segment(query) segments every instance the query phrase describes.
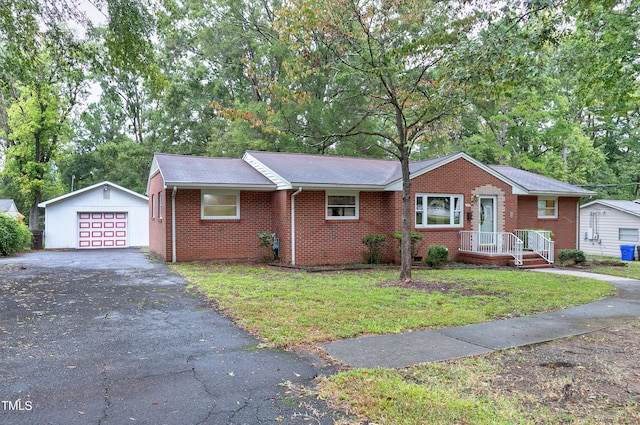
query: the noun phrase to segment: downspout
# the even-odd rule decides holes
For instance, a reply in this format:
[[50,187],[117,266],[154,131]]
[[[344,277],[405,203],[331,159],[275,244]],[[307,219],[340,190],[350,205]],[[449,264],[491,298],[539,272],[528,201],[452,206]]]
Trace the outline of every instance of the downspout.
[[580,201],[579,199],[576,203],[576,242],[575,240],[576,245],[575,249],[579,250],[580,248],[580,239],[581,241],[580,232]]
[[172,211],[172,221],[171,225],[172,241],[172,263],[176,263],[176,219],[175,210],[176,212],[175,204],[175,200],[177,189],[174,185],[172,193],[172,203],[171,207]]
[[296,251],[295,248],[295,196],[299,194],[302,190],[302,187],[299,187],[298,190],[291,195],[291,265],[296,265],[295,256]]

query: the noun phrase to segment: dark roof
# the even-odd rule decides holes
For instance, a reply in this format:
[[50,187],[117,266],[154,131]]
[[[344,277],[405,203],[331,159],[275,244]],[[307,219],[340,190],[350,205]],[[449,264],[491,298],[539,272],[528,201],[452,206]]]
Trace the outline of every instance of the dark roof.
[[279,176],[295,186],[301,185],[316,186],[330,186],[339,185],[352,186],[383,187],[388,184],[399,169],[399,161],[361,158],[292,153],[282,153],[250,151],[246,153],[254,158]]
[[508,179],[512,181],[523,188],[531,194],[547,194],[551,195],[556,194],[560,195],[564,194],[578,196],[585,196],[594,195],[597,193],[554,179],[550,178],[530,172],[512,167],[503,165],[490,165],[489,167]]
[[267,178],[241,159],[203,157],[165,154],[156,153],[154,159],[162,174],[165,183],[169,186],[211,186],[234,187],[261,187],[274,189],[275,185]]
[[[316,155],[312,154],[247,151],[242,159],[199,157],[155,153],[151,174],[159,169],[167,186],[190,187],[222,187],[261,190],[273,190],[303,186],[310,187],[351,188],[363,190],[397,190],[401,181],[400,161],[392,160]],[[519,194],[569,196],[588,196],[596,193],[560,181],[511,167],[499,165],[489,166],[483,164],[463,153],[455,153],[442,157],[409,163],[412,176],[417,176],[459,158],[464,158],[514,187],[514,192]]]

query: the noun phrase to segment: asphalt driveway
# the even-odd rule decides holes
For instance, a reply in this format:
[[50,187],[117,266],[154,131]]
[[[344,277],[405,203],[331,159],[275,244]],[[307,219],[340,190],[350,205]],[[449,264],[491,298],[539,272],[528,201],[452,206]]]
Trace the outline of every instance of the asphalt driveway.
[[320,359],[270,349],[208,306],[201,297],[188,291],[185,282],[161,263],[134,249],[120,250],[52,251],[31,252],[10,258],[0,258],[0,424],[283,424],[334,423],[333,413],[318,399],[302,395],[283,384],[308,385],[323,370]]

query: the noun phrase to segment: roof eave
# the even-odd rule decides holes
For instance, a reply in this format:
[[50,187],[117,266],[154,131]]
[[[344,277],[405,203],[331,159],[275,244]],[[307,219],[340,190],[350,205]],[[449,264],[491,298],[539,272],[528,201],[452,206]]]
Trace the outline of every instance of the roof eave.
[[171,188],[175,187],[178,189],[215,189],[232,190],[255,191],[276,191],[276,184],[242,184],[244,185],[236,184],[214,183],[190,182],[169,182],[171,181],[165,183],[165,188]]
[[330,189],[334,190],[369,191],[384,191],[387,187],[383,185],[371,185],[349,184],[339,184],[319,183],[297,182],[291,182],[291,188],[296,187],[301,187],[305,190],[325,190]]
[[143,200],[148,201],[148,197],[116,184],[108,181],[103,181],[93,185],[65,194],[47,201],[42,202],[38,204],[38,208],[45,208],[48,206],[59,202],[79,195],[83,193],[88,192],[97,188],[101,186],[107,185],[114,188],[122,191],[135,197],[137,197]]
[[570,197],[584,197],[597,195],[597,192],[591,192],[585,193],[581,192],[579,193],[575,192],[555,191],[528,191],[528,194],[534,196],[547,196]]
[[622,212],[639,217],[640,217],[640,212],[635,211],[633,210],[629,210],[625,208],[614,205],[609,203],[604,200],[596,200],[591,202],[590,202],[581,206],[580,208],[582,209],[588,207],[590,207],[596,204]]

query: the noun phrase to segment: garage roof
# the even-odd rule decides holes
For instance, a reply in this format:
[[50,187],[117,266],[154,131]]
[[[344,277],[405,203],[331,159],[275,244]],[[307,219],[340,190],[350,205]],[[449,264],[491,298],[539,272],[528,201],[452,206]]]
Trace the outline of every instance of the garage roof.
[[147,197],[111,182],[107,181],[104,181],[85,188],[77,190],[47,201],[39,203],[37,207],[44,208],[50,205],[56,203],[75,197],[79,195],[93,190],[97,188],[101,188],[105,186],[105,185],[115,189],[117,189],[144,200],[145,202],[149,201]]

